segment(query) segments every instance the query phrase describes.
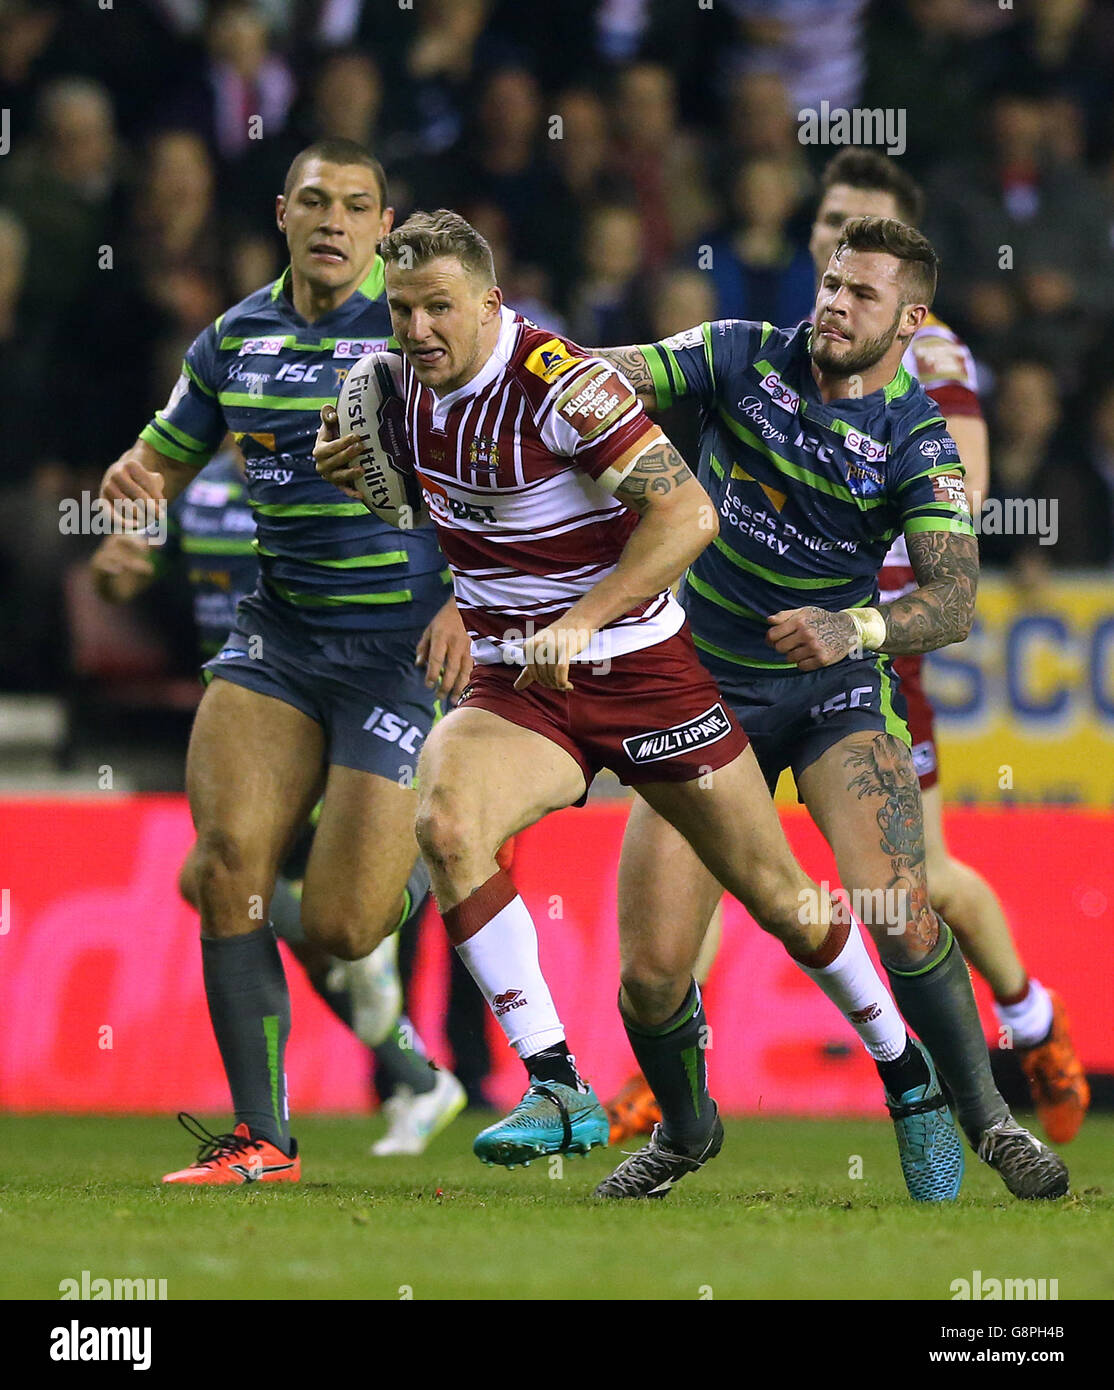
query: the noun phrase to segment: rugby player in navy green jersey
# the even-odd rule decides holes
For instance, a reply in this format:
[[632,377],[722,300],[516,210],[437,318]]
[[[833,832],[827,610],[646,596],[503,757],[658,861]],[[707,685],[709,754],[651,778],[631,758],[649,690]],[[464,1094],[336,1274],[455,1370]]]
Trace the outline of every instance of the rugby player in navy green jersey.
[[[231,432],[243,451],[261,568],[259,586],[238,608],[236,629],[206,668],[213,674],[194,723],[187,764],[187,789],[197,832],[196,863],[205,983],[213,1025],[232,1091],[236,1128],[204,1146],[196,1164],[168,1178],[198,1184],[298,1180],[301,1162],[290,1132],[283,1058],[290,1021],[286,980],[266,913],[279,864],[319,796],[322,808],[304,879],[302,921],[308,940],[343,960],[365,956],[399,925],[415,855],[413,778],[421,745],[437,714],[440,696],[460,692],[470,668],[467,643],[432,527],[400,532],[374,519],[361,503],[343,500],[317,474],[311,454],[321,405],[334,402],[350,362],[391,339],[377,241],[392,225],[382,168],[366,150],[350,141],[322,141],[303,150],[293,163],[275,210],[292,259],[284,275],[226,312],[193,342],[167,405],[106,474],[101,493],[108,500],[174,498]],[[428,674],[415,664],[420,642]]]
[[[270,906],[271,925],[301,963],[311,984],[330,1009],[371,1050],[375,1082],[389,1130],[370,1150],[378,1156],[419,1153],[463,1108],[467,1099],[463,1086],[450,1072],[433,1068],[409,1018],[401,1010],[401,986],[397,964],[397,936],[392,935],[367,956],[352,962],[339,961],[307,942],[301,923],[302,877],[317,818],[317,807],[277,874]],[[188,585],[201,660],[215,656],[226,644],[241,599],[254,592],[260,565],[254,546],[256,524],[246,493],[242,455],[235,447],[220,450],[168,508],[166,544],[153,546],[141,535],[119,533],[105,537],[90,561],[95,587],[103,599],[120,604],[132,601],[158,580],[177,575]],[[191,907],[198,908],[196,853],[192,848],[179,876],[179,890]],[[407,887],[418,899],[404,908],[407,918],[416,920],[425,900],[424,873],[415,873]]]
[[[688,570],[680,590],[698,650],[748,734],[771,789],[784,767],[792,768],[800,796],[836,854],[840,877],[872,933],[899,1005],[940,1069],[969,1142],[1018,1197],[1056,1197],[1067,1192],[1068,1174],[1060,1158],[1015,1123],[995,1087],[965,961],[928,899],[919,788],[888,656],[929,651],[966,638],[973,616],[979,559],[958,454],[935,404],[899,364],[911,338],[929,313],[936,286],[936,254],[922,235],[890,218],[862,217],[847,222],[818,290],[813,323],[787,330],[741,320],[705,324],[649,346],[597,350],[621,370],[651,408],[690,396],[702,409],[700,479],[717,505],[721,533]],[[692,993],[691,969],[721,888],[677,832],[639,801],[628,826],[619,876],[624,997],[643,1019],[653,1010],[666,1031]],[[912,1119],[931,1110],[929,1079],[921,1055],[909,1047],[901,1057],[880,1065],[891,1113]],[[642,1196],[668,1158],[657,1133],[604,1184],[618,1196]],[[904,533],[918,588],[877,608],[877,573],[891,540]],[[640,942],[659,938],[672,928],[673,958],[648,960]],[[669,1130],[670,1107],[643,1063]]]

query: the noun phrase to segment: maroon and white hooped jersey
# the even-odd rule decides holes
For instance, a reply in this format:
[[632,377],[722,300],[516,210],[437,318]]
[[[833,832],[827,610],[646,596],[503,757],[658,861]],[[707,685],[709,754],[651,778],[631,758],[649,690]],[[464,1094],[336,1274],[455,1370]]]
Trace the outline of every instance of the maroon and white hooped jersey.
[[[424,497],[452,572],[456,599],[478,663],[522,663],[522,642],[558,618],[613,569],[639,518],[612,495],[639,457],[662,438],[626,379],[608,364],[503,307],[498,345],[480,372],[460,389],[439,397],[420,384],[408,362],[404,364],[405,414],[409,442]],[[652,646],[681,630],[685,613],[667,589],[597,632],[576,660],[594,663]]]
[[[930,312],[911,340],[902,359],[902,365],[934,399],[945,416],[964,415],[981,419],[982,413],[977,393],[977,374],[974,359],[968,347],[950,327]],[[904,535],[899,535],[887,553],[879,574],[880,602],[891,602],[917,587]]]

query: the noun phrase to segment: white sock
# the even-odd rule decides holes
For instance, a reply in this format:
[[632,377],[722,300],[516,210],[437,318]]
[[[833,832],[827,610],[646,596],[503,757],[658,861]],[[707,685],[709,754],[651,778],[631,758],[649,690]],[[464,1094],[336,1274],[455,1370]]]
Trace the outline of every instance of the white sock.
[[876,1061],[894,1061],[905,1051],[907,1036],[906,1026],[889,993],[874,967],[863,942],[858,923],[853,920],[846,942],[837,956],[827,966],[813,967],[795,962],[823,991],[853,1026],[869,1055]]
[[1014,1047],[1031,1047],[1043,1041],[1052,1027],[1053,1015],[1052,1000],[1044,986],[1036,979],[1030,978],[1028,992],[1020,1002],[1011,1004],[994,1003],[995,1012],[1000,1022],[1011,1030]]
[[562,1040],[565,1033],[540,967],[536,932],[532,919],[520,896],[516,896],[481,928],[455,948],[484,995],[508,1041],[520,1058],[529,1057]]

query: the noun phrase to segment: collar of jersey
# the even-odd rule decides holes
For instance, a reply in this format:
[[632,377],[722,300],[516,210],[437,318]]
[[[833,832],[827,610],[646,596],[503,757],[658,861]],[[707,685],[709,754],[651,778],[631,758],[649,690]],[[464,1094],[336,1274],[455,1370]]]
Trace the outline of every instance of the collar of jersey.
[[518,335],[515,311],[504,305],[500,308],[501,327],[498,339],[490,357],[478,373],[461,387],[443,396],[433,396],[433,414],[435,422],[443,418],[453,406],[483,390],[503,373],[513,354]]
[[[320,323],[345,310],[351,305],[356,294],[372,301],[379,299],[384,289],[385,263],[377,253],[368,274],[353,294],[335,309],[308,327],[316,328]],[[288,265],[280,276],[271,286],[271,301],[301,322],[305,322],[294,307],[292,297],[288,291],[292,274],[292,266]]]

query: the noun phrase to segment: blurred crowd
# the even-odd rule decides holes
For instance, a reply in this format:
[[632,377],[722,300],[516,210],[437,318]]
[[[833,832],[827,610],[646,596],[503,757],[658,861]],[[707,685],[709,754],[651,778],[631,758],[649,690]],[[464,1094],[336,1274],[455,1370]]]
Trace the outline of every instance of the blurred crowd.
[[799,142],[801,110],[891,108],[905,113],[901,162],[927,189],[926,227],[944,262],[937,310],[974,348],[991,432],[994,488],[1001,496],[1060,498],[1059,543],[1046,548],[999,537],[986,558],[1022,569],[1111,565],[1114,560],[1114,361],[1104,356],[1114,329],[1114,6],[1091,0],[879,0],[568,0],[543,8],[508,0],[0,0],[0,670],[0,689],[59,689],[69,676],[62,585],[80,543],[58,533],[58,500],[90,489],[166,397],[190,340],[223,309],[281,273],[284,248],[274,228],[274,199],[293,154],[313,139],[336,134],[366,143],[385,165],[397,220],[417,207],[453,206],[490,238],[508,303],[584,344],[649,341],[717,316],[796,322],[811,310],[814,274],[806,249],[820,170],[835,148]]

